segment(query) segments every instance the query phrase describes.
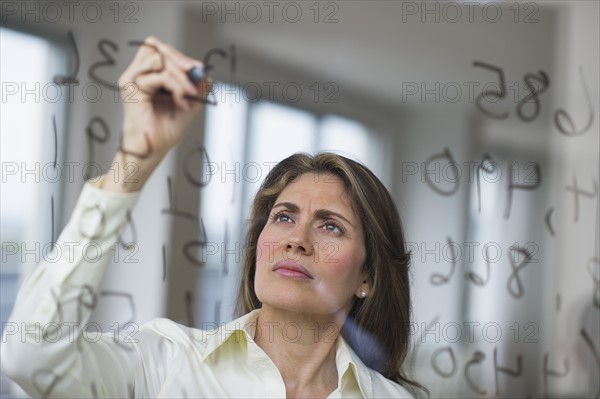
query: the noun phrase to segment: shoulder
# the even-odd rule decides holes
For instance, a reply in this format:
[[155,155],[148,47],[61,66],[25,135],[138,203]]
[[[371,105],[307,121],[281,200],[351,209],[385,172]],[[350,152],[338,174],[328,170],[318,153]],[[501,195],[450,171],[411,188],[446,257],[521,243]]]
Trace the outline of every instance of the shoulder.
[[213,332],[185,326],[166,318],[155,318],[141,325],[137,334],[130,336],[134,341],[144,347],[151,347],[158,350],[164,354],[170,353],[171,357],[182,351],[186,351],[191,349],[198,354],[201,354],[206,346],[208,337]]
[[383,375],[376,371],[367,367],[369,373],[371,377],[373,394],[373,398],[413,398],[413,395],[406,389],[401,385],[383,376]]
[[188,336],[191,330],[195,330],[178,323],[166,318],[154,318],[145,323],[140,327],[140,331],[149,334],[153,334],[163,336],[166,338],[179,336],[181,335]]
[[197,343],[205,344],[208,337],[215,335],[215,331],[219,330],[219,325],[216,323],[204,323],[201,329],[186,326],[167,318],[155,318],[143,324],[139,329],[140,333],[148,335],[154,335],[173,342],[186,342],[193,341]]
[[138,336],[142,346],[146,346],[150,345],[154,348],[158,348],[162,350],[168,347],[171,351],[171,355],[182,354],[189,356],[197,356],[201,359],[203,359],[216,349],[226,342],[232,334],[242,330],[252,318],[257,316],[257,312],[253,312],[228,323],[203,323],[201,329],[185,326],[166,318],[155,318],[145,323],[140,327]]

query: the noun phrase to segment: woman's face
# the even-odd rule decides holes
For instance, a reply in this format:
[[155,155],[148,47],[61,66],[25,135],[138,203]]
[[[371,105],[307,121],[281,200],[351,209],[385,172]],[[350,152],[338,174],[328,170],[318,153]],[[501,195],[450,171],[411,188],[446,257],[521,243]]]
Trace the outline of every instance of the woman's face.
[[258,299],[263,303],[273,307],[302,313],[323,314],[332,314],[342,309],[349,311],[353,298],[368,290],[366,284],[367,274],[364,264],[366,257],[363,229],[360,219],[353,210],[344,185],[337,177],[330,174],[306,173],[284,189],[275,202],[267,222],[258,239],[255,282],[255,288]]

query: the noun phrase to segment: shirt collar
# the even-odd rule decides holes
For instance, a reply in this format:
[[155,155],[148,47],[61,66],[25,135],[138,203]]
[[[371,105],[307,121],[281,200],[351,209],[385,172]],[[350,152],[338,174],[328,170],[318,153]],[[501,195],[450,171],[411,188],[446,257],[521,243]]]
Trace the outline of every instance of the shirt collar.
[[343,393],[344,389],[344,386],[350,382],[348,379],[353,378],[359,387],[363,397],[364,398],[372,397],[372,382],[368,367],[363,362],[346,341],[341,334],[337,337],[336,352],[336,362],[338,373],[338,384],[339,388]]
[[[257,319],[260,313],[260,309],[256,309],[236,319],[231,321],[216,329],[206,330],[198,330],[197,333],[205,349],[202,361],[224,344],[232,338],[240,345],[240,349],[247,354],[249,345],[256,345],[253,340],[255,333]],[[355,382],[359,387],[363,397],[367,398],[372,396],[372,382],[368,367],[362,361],[340,334],[337,339],[336,348],[336,365],[338,373],[338,386],[340,391],[343,392],[346,385],[350,383]]]
[[261,309],[256,309],[239,318],[222,325],[217,329],[218,325],[213,325],[211,329],[206,329],[196,330],[196,339],[200,340],[205,349],[203,355],[202,362],[216,350],[231,339],[233,339],[238,343],[243,344],[244,351],[248,342],[253,344],[253,339],[256,325],[256,321]]

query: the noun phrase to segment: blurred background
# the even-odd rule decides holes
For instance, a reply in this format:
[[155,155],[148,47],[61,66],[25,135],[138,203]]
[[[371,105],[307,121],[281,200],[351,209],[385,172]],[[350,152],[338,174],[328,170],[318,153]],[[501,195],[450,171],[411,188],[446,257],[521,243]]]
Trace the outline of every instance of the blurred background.
[[[432,397],[599,397],[600,391],[599,106],[599,3],[595,1],[478,2],[325,1],[76,1],[3,1],[1,7],[1,224],[2,246],[0,317],[6,322],[22,278],[49,255],[52,244],[68,220],[85,180],[108,172],[121,135],[122,101],[113,85],[138,49],[131,43],[152,35],[213,66],[211,74],[216,83],[211,101],[184,142],[168,156],[149,181],[114,254],[93,317],[105,330],[162,316],[199,329],[233,319],[250,200],[273,164],[294,152],[331,150],[360,161],[373,170],[393,194],[402,218],[412,258],[413,319],[411,325],[413,349],[405,364],[408,374],[429,388]],[[24,394],[0,372],[2,397],[20,397]]]

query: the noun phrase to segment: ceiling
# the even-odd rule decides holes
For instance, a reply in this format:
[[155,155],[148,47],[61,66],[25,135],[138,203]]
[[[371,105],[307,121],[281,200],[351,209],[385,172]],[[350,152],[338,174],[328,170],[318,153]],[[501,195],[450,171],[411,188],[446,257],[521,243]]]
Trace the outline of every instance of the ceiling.
[[[314,11],[308,8],[310,3],[296,2],[302,6],[303,16],[295,23],[286,22],[282,10],[274,7],[272,22],[268,18],[266,6],[262,8],[263,15],[256,24],[249,21],[256,15],[256,8],[239,11],[239,22],[235,22],[235,14],[208,14],[201,4],[186,3],[193,9],[197,19],[211,26],[217,36],[225,42],[232,43],[242,52],[281,65],[286,65],[324,79],[329,79],[362,92],[380,97],[386,101],[420,103],[420,95],[402,96],[404,86],[417,84],[420,88],[422,83],[432,89],[437,81],[441,88],[448,83],[449,97],[457,84],[463,91],[461,98],[468,99],[469,83],[478,84],[497,81],[497,75],[490,71],[473,67],[473,61],[481,61],[496,65],[505,70],[508,82],[518,82],[526,72],[549,71],[552,67],[554,14],[553,7],[541,7],[535,14],[536,23],[514,23],[514,11],[505,8],[497,23],[485,21],[482,7],[473,8],[471,17],[467,5],[460,5],[461,16],[456,23],[458,3],[446,9],[441,5],[438,14],[421,14],[396,1],[337,1],[338,8],[321,9],[320,19],[325,19],[324,12],[333,13],[337,23],[314,22]],[[492,18],[494,9],[487,10],[488,19]],[[252,2],[260,6],[262,2]],[[428,102],[434,101],[431,95]]]

